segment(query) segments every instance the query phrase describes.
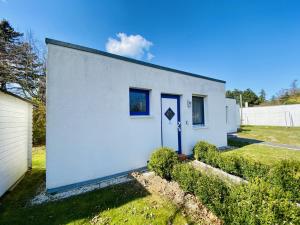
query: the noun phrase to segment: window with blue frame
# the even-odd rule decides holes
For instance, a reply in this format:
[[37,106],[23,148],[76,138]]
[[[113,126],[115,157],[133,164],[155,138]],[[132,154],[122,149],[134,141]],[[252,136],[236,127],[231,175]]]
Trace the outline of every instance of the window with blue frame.
[[204,97],[192,96],[192,113],[193,125],[205,125],[204,114]]
[[130,108],[130,115],[149,115],[149,90],[136,89],[130,88],[129,90]]

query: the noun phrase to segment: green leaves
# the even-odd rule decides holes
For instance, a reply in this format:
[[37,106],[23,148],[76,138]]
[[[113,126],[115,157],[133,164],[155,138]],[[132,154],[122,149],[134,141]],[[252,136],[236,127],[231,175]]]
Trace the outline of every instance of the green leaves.
[[171,179],[171,172],[172,170],[174,165],[175,165],[179,162],[177,154],[173,149],[165,147],[163,147],[154,151],[151,156],[148,164],[148,168],[153,171],[158,175],[168,180]]

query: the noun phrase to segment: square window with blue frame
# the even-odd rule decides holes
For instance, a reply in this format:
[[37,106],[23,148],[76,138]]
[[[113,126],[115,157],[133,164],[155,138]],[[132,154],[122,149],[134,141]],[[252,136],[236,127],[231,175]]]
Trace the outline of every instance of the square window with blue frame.
[[130,115],[135,116],[145,115],[149,115],[149,90],[145,90],[141,89],[130,88],[129,90],[130,108]]
[[200,125],[204,126],[205,125],[204,108],[204,97],[194,96],[192,96],[192,113],[193,125]]

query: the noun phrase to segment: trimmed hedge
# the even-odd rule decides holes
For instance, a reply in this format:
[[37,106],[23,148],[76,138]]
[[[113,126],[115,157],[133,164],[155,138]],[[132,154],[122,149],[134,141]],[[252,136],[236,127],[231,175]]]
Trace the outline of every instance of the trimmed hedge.
[[229,185],[219,177],[196,170],[192,165],[185,163],[179,163],[176,152],[168,148],[161,148],[157,150],[152,154],[148,167],[161,177],[176,180],[183,190],[197,196],[201,202],[227,224],[300,224],[300,208],[294,203],[295,197],[299,199],[299,193],[295,191],[299,190],[299,174],[300,166],[298,162],[294,161],[283,161],[271,169],[259,163],[235,156],[223,156],[218,151],[216,147],[204,142],[199,142],[194,149],[194,153],[199,159],[212,165],[217,166],[228,172],[246,177],[250,177],[248,184],[236,185]]
[[271,169],[267,179],[271,184],[276,185],[280,187],[285,191],[291,193],[295,201],[300,202],[300,164],[298,161],[292,160],[282,160],[281,162],[277,164]]
[[207,175],[196,170],[189,164],[179,164],[173,167],[172,178],[179,183],[183,190],[195,194],[201,201],[205,205],[227,224],[299,224],[300,210],[291,200],[291,195],[285,192],[277,186],[274,186],[260,178],[256,178],[247,185],[233,186],[229,187],[224,181],[217,177],[212,175]]
[[292,197],[294,201],[300,202],[300,163],[296,161],[283,160],[274,166],[269,166],[256,161],[251,160],[240,156],[230,155],[225,155],[219,152],[215,146],[205,142],[201,141],[195,145],[194,150],[194,158],[221,169],[231,174],[236,175],[245,179],[249,180],[257,178],[261,178],[269,182],[274,185],[278,186],[284,190],[292,193]]
[[206,160],[207,159],[212,159],[214,155],[217,150],[216,146],[204,141],[197,142],[193,149],[193,154],[195,159],[199,160],[202,159]]
[[196,183],[195,192],[195,194],[201,201],[204,204],[212,211],[221,218],[226,218],[227,212],[225,201],[228,199],[230,193],[230,189],[228,185],[218,177],[204,174],[200,177]]
[[198,179],[200,176],[200,172],[199,172],[196,170],[190,165],[186,163],[182,163],[175,165],[172,171],[172,179],[178,182],[183,190],[186,192],[193,193],[195,192],[196,182],[197,184]]
[[216,214],[220,216],[224,214],[224,207],[225,207],[224,203],[229,194],[229,188],[222,180],[217,177],[204,174],[197,170],[191,165],[186,163],[181,163],[174,166],[172,173],[172,179],[176,181],[184,191],[195,194],[201,201],[203,203],[211,210]]
[[289,193],[285,192],[278,186],[274,186],[260,178],[257,178],[245,185],[238,186],[232,189],[229,197],[225,203],[227,207],[227,215],[224,219],[226,224],[300,224],[300,208],[296,206],[296,204],[291,201],[291,196]]
[[173,166],[179,163],[178,157],[176,152],[173,149],[165,147],[161,147],[163,148],[159,148],[152,153],[148,164],[148,169],[155,172],[158,175],[168,180],[171,179],[171,172],[173,168]]

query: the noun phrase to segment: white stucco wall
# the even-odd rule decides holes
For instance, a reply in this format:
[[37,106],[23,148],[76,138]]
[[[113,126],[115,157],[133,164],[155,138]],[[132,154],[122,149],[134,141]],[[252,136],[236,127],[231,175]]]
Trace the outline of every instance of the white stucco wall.
[[[191,155],[194,144],[200,140],[206,140],[219,146],[227,145],[225,117],[225,84],[144,66],[96,54],[68,48],[48,43],[47,100],[47,162],[46,183],[47,189],[55,188],[66,185],[98,178],[137,168],[144,167],[152,151],[156,148],[161,146],[161,120],[160,101],[162,93],[175,94],[180,95],[182,130],[182,153]],[[129,87],[141,88],[150,90],[150,116],[142,117],[129,117]],[[206,95],[205,119],[206,127],[192,127],[192,108],[187,108],[187,100],[191,101],[193,94]]]
[[292,105],[285,105],[271,106],[253,107],[243,108],[241,109],[242,115],[242,124],[245,125],[256,125],[279,126],[292,126],[290,127],[296,126],[300,127],[300,104],[296,104]]
[[32,134],[32,106],[31,104],[12,96],[0,91],[0,196],[4,194],[8,189],[18,181],[31,165]]
[[226,123],[227,133],[236,132],[237,132],[238,128],[240,128],[240,108],[235,99],[227,98],[226,99],[226,113],[225,111],[226,117]]

